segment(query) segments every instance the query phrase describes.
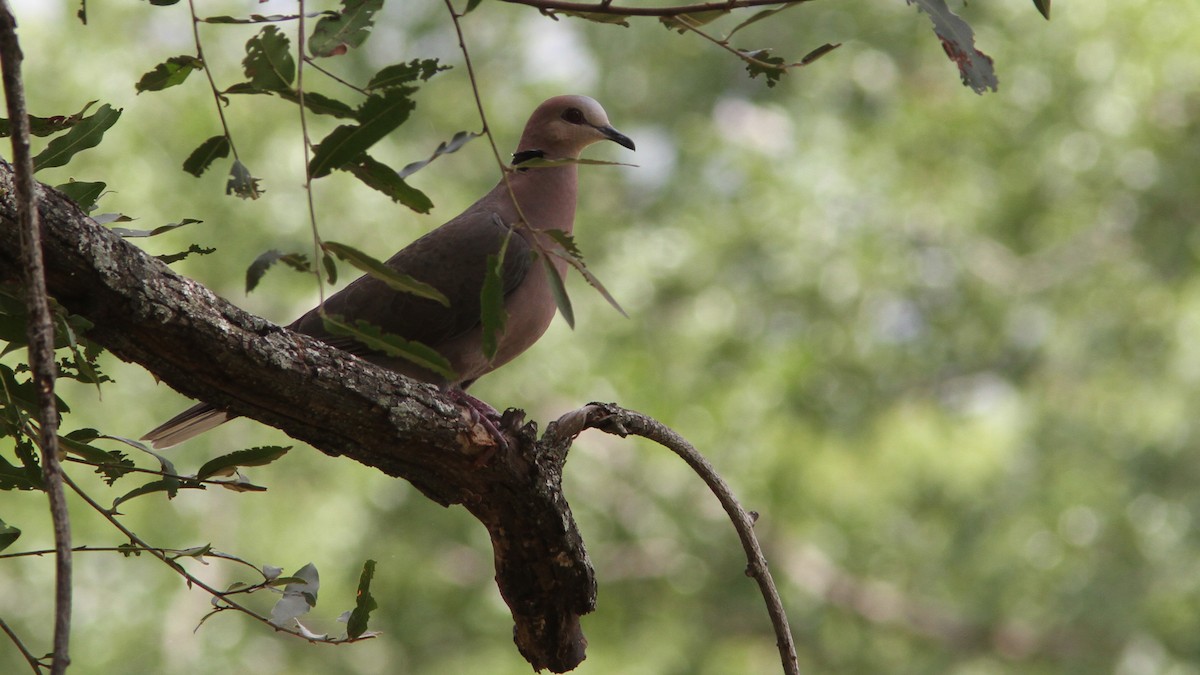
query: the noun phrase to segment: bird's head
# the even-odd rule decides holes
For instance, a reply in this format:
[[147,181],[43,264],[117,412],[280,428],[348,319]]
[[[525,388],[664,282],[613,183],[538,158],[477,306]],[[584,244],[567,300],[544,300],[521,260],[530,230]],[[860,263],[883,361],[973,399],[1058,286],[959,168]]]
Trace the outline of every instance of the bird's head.
[[634,142],[611,126],[607,114],[599,103],[591,98],[579,95],[564,95],[548,99],[535,110],[527,123],[517,150],[517,155],[540,156],[549,159],[578,158],[583,149],[597,141],[610,140],[632,150],[636,149]]

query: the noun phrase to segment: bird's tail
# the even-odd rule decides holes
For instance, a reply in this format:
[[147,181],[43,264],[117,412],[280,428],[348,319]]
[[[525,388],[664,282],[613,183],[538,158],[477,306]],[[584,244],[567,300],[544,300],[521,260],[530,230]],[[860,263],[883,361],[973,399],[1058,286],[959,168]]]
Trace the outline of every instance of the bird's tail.
[[199,403],[184,411],[142,436],[140,440],[149,442],[153,446],[157,448],[164,448],[171,447],[218,426],[229,420],[230,416],[206,403]]

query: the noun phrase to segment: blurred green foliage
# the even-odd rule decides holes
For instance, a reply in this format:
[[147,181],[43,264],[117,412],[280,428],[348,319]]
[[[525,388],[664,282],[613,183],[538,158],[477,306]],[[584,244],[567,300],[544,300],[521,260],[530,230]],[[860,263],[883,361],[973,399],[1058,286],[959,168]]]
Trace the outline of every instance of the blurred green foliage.
[[[576,276],[571,281],[577,330],[558,324],[530,353],[472,389],[494,405],[523,407],[542,423],[591,400],[612,400],[662,419],[706,453],[760,518],[758,530],[790,613],[804,671],[827,673],[1200,673],[1200,414],[1200,235],[1200,4],[1096,1],[1057,4],[1048,24],[1024,1],[952,6],[976,28],[978,47],[995,58],[1001,91],[978,97],[963,87],[924,18],[902,3],[811,3],[744,29],[738,48],[772,47],[791,61],[829,41],[844,46],[768,89],[725,51],[647,20],[621,27],[543,18],[530,9],[485,2],[464,21],[488,113],[504,153],[539,100],[565,91],[594,95],[638,146],[634,167],[584,167],[576,237],[591,266],[632,317],[623,320]],[[363,560],[375,559],[373,640],[336,650],[277,635],[238,616],[217,616],[193,633],[210,600],[148,557],[78,554],[72,672],[528,673],[511,642],[509,614],[495,591],[487,533],[462,510],[437,508],[401,481],[299,447],[280,462],[247,472],[267,493],[198,492],[140,497],[123,506],[130,527],[158,546],[214,548],[292,571],[313,561],[323,577],[313,630],[340,632],[335,616],[351,608]],[[242,159],[267,190],[257,202],[225,197],[223,167],[196,178],[181,171],[184,157],[220,129],[203,79],[136,96],[133,84],[162,60],[192,51],[187,7],[91,1],[86,28],[74,18],[78,2],[16,1],[33,115],[71,114],[95,98],[125,111],[101,145],[38,175],[45,182],[106,181],[99,210],[127,213],[141,230],[193,217],[205,221],[143,242],[155,254],[213,245],[216,254],[190,257],[175,267],[258,314],[286,323],[314,302],[313,279],[275,268],[249,297],[242,290],[245,268],[265,249],[310,252],[296,106],[266,97],[235,98],[226,111]],[[566,488],[599,575],[599,608],[583,622],[591,646],[579,674],[774,673],[778,662],[767,619],[724,514],[682,463],[646,443],[585,434],[567,464]],[[423,84],[411,119],[372,153],[396,167],[424,158],[457,131],[479,129],[458,47],[441,3],[388,2],[371,40],[329,66],[359,79],[387,64],[434,56],[456,68]],[[382,258],[469,204],[498,178],[482,139],[408,177],[437,207],[421,217],[340,174],[316,182],[315,196],[322,233]],[[112,385],[63,384],[69,425],[134,437],[187,404],[146,373],[105,356]],[[0,613],[39,653],[49,648],[53,563],[28,558],[1,561]],[[241,419],[170,452],[181,472],[234,449],[287,442],[279,433]],[[51,534],[41,495],[3,493],[0,518],[25,532],[13,549],[48,547]],[[208,58],[221,85],[238,81],[249,26],[201,26]],[[73,503],[75,542],[108,547],[124,542],[93,513]],[[190,566],[218,586],[244,578],[234,566]],[[12,644],[0,641],[0,671],[25,668]],[[246,2],[200,3],[209,14],[246,13]],[[339,85],[308,71],[314,91],[337,92]],[[292,3],[269,2],[252,11],[285,14]],[[595,148],[589,156],[625,160],[614,148]],[[79,474],[94,495],[116,494]]]

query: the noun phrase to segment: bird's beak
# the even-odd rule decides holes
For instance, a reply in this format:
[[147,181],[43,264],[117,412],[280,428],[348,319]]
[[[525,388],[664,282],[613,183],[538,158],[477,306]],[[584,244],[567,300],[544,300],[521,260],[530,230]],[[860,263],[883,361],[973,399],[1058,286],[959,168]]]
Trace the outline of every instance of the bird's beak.
[[595,127],[599,132],[609,139],[628,149],[636,151],[635,144],[631,139],[610,126],[603,126],[601,127]]

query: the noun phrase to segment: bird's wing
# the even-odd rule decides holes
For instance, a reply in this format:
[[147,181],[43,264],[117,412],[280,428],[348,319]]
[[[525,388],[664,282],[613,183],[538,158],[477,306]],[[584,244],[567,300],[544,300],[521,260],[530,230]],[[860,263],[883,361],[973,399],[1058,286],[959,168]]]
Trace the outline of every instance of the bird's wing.
[[[410,244],[385,262],[389,267],[434,287],[449,299],[449,306],[408,293],[393,290],[380,280],[364,275],[325,301],[325,312],[352,321],[364,320],[386,332],[436,348],[480,324],[482,290],[488,256],[497,254],[510,230],[492,210],[477,209],[468,211]],[[502,272],[503,292],[508,296],[526,277],[532,261],[530,245],[519,232],[512,232],[506,252]],[[319,313],[314,308],[289,327],[349,352],[363,356],[372,352],[352,338],[331,335],[325,329]]]

